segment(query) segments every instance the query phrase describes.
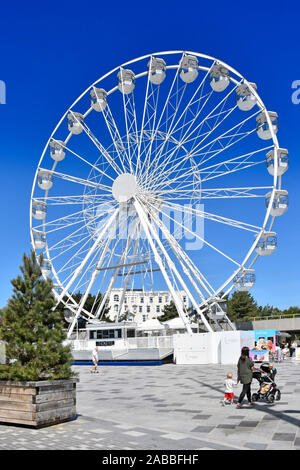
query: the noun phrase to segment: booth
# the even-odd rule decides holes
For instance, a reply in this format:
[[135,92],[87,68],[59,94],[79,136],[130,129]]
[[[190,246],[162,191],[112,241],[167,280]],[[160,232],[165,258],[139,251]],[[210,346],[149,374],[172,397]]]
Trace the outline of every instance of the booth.
[[250,350],[250,356],[253,361],[269,361],[269,356],[270,352],[274,354],[276,352],[277,336],[280,335],[280,331],[273,329],[266,329],[264,330],[254,330],[254,340],[255,344],[254,348]]

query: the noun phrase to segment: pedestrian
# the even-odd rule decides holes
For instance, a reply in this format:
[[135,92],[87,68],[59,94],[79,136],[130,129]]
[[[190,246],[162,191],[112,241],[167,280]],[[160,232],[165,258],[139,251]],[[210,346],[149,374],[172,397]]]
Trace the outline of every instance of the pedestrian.
[[225,389],[225,393],[224,398],[221,403],[223,407],[224,406],[225,406],[226,401],[229,400],[230,400],[230,404],[233,404],[234,396],[233,387],[236,385],[233,379],[232,378],[232,373],[227,373],[227,377],[224,383]]
[[282,350],[279,344],[277,347],[276,345],[276,351],[277,361],[280,362],[281,360]]
[[256,370],[260,370],[254,367],[254,362],[250,359],[249,354],[250,351],[248,347],[243,347],[241,351],[241,355],[238,362],[237,367],[238,371],[237,372],[237,385],[240,381],[243,386],[243,388],[238,400],[237,408],[241,408],[242,402],[246,394],[248,401],[248,406],[252,406],[251,393],[252,372]]
[[90,370],[90,373],[99,373],[97,369],[98,365],[99,358],[98,357],[98,347],[95,347],[92,352],[92,360],[94,365],[93,366]]
[[296,349],[298,346],[296,339],[294,339],[293,343],[291,345],[291,356],[294,357],[295,357],[296,353]]
[[289,352],[288,344],[285,344],[283,349],[282,352],[282,356],[283,360],[286,359],[287,356],[288,358]]

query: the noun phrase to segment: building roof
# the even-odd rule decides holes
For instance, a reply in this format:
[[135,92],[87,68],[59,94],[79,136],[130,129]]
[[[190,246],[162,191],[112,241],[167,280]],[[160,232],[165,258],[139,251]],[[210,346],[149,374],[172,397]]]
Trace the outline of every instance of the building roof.
[[156,319],[150,319],[138,325],[137,330],[144,331],[162,330],[164,329],[164,325]]

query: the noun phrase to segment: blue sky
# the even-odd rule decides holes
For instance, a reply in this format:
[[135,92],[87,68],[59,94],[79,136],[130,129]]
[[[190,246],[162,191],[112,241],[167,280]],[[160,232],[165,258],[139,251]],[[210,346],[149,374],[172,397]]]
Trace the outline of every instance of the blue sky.
[[29,232],[29,200],[34,173],[44,146],[58,120],[79,94],[90,84],[107,71],[126,61],[147,53],[172,49],[199,51],[218,58],[230,64],[250,80],[258,84],[260,94],[267,107],[279,113],[278,138],[281,146],[290,149],[290,169],[284,176],[284,187],[289,191],[290,205],[288,212],[275,222],[278,235],[278,251],[257,266],[257,283],[252,293],[261,305],[269,304],[283,308],[293,305],[300,305],[299,248],[300,219],[299,214],[299,156],[300,106],[292,103],[292,83],[300,78],[299,25],[300,6],[295,2],[262,2],[242,6],[241,2],[158,1],[144,2],[115,2],[54,2],[42,8],[38,2],[15,2],[1,7],[0,30],[1,47],[0,78],[6,85],[6,104],[0,104],[1,213],[0,249],[1,253],[0,292],[0,307],[4,306],[11,293],[10,280],[18,274],[23,252],[30,251]]

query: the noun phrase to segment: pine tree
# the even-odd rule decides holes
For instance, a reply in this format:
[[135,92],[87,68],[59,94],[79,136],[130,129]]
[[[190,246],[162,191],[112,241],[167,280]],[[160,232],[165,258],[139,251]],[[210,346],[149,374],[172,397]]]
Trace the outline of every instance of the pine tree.
[[158,320],[162,322],[167,321],[179,316],[174,302],[171,300],[170,304],[165,305],[162,311],[163,315],[162,315],[158,317]]
[[253,297],[249,292],[239,291],[235,291],[227,303],[228,307],[228,315],[231,320],[241,321],[247,317],[252,317],[256,316],[258,311],[258,307],[256,302]]
[[49,380],[68,378],[74,375],[71,369],[73,358],[69,347],[62,345],[67,336],[63,328],[63,320],[60,312],[52,309],[55,305],[55,300],[51,290],[53,286],[50,279],[44,280],[41,276],[40,266],[43,261],[41,256],[37,262],[36,255],[32,251],[29,256],[23,255],[23,264],[20,268],[23,273],[11,281],[13,288],[13,294],[7,305],[1,312],[0,339],[6,343],[6,357],[10,364],[0,366],[0,380],[26,381]]

